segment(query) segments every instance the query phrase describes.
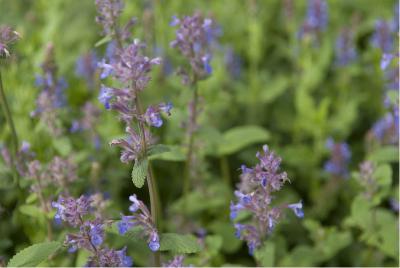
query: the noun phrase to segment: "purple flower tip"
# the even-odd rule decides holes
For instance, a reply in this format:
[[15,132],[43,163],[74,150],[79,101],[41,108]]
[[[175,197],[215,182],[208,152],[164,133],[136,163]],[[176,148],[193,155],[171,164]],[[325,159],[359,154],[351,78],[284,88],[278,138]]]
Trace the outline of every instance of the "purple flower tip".
[[300,201],[300,202],[292,204],[290,204],[289,203],[288,208],[292,209],[296,216],[300,218],[303,218],[304,217],[304,213],[302,209],[302,201]]

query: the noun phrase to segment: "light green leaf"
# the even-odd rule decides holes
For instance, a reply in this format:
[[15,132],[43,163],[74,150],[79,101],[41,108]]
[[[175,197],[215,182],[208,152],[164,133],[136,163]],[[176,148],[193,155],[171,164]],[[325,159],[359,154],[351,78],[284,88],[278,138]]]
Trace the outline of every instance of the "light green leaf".
[[185,235],[173,233],[163,233],[160,237],[160,251],[172,251],[173,253],[177,253],[186,254],[200,252],[201,248],[197,241],[196,237],[192,235]]
[[180,146],[172,145],[163,145],[147,154],[149,155],[148,159],[151,160],[177,161],[178,162],[181,161],[185,161],[186,157],[181,147]]
[[257,261],[264,267],[270,267],[274,266],[275,258],[275,244],[271,242],[268,241],[264,243],[264,244],[261,248],[255,251],[255,255],[254,255]]
[[19,208],[20,212],[26,215],[36,218],[40,217],[44,215],[44,212],[38,207],[34,205],[21,205]]
[[148,164],[148,160],[146,159],[141,159],[136,161],[132,170],[132,174],[131,172],[133,184],[138,188],[139,188],[143,187],[147,174]]
[[215,154],[219,156],[231,154],[241,150],[246,147],[253,144],[258,143],[266,142],[269,138],[269,132],[261,127],[257,126],[247,125],[249,126],[241,126],[230,129],[223,134],[222,141],[219,145]]
[[56,139],[53,139],[53,145],[55,149],[60,155],[64,156],[68,156],[70,153],[72,149],[71,143],[69,139],[66,137],[60,137]]
[[399,160],[399,150],[397,147],[393,146],[384,146],[371,153],[368,158],[369,158],[369,160],[376,162],[381,162],[385,163],[398,162]]
[[107,43],[112,40],[112,37],[107,35],[107,36],[104,37],[95,43],[95,47],[98,47],[106,43]]
[[12,257],[7,266],[10,267],[33,267],[38,266],[41,262],[45,261],[48,257],[55,253],[62,245],[61,243],[56,241],[47,242],[35,244],[24,249]]

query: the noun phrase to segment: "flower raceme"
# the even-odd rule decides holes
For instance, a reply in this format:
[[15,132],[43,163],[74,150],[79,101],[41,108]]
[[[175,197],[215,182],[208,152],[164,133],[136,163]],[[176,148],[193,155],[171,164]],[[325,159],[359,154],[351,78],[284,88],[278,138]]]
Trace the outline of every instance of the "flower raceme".
[[250,222],[244,224],[235,221],[236,236],[240,239],[246,241],[249,248],[249,253],[253,254],[254,250],[262,246],[263,241],[267,235],[272,231],[282,215],[282,210],[287,207],[294,212],[296,216],[300,218],[304,217],[302,202],[291,204],[283,204],[276,206],[272,206],[273,192],[279,191],[288,179],[286,172],[279,172],[281,160],[274,152],[270,151],[267,145],[263,145],[263,153],[258,152],[256,155],[260,162],[253,168],[249,168],[243,165],[241,168],[242,172],[241,179],[238,189],[234,193],[237,198],[237,203],[231,201],[230,212],[230,217],[232,221],[236,220],[240,212],[246,212],[250,214],[251,218]]
[[125,234],[129,230],[134,227],[139,227],[143,229],[143,233],[147,238],[149,248],[153,251],[157,251],[160,247],[159,236],[157,230],[152,221],[151,215],[149,211],[143,202],[137,199],[136,194],[129,196],[129,199],[132,203],[129,208],[129,211],[133,214],[128,216],[121,215],[122,219],[118,224],[118,230],[121,235]]
[[[192,16],[186,16],[181,19],[175,16],[172,19],[170,25],[178,27],[176,31],[176,39],[171,42],[170,46],[178,49],[183,56],[189,61],[191,68],[196,79],[204,79],[212,73],[212,69],[210,62],[212,57],[210,47],[217,34],[216,28],[212,20],[208,18],[203,18],[200,13],[196,13]],[[188,72],[182,70],[183,80],[188,82]]]
[[55,221],[63,221],[72,227],[77,228],[79,227],[79,231],[74,233],[70,233],[66,235],[65,244],[69,246],[69,252],[72,253],[80,249],[86,249],[92,254],[88,259],[86,266],[93,267],[110,267],[127,267],[132,266],[132,259],[126,255],[126,247],[118,251],[118,250],[111,249],[104,245],[105,235],[104,227],[109,223],[99,217],[91,220],[89,216],[95,211],[95,209],[92,197],[88,197],[83,195],[77,199],[67,196],[60,196],[56,202],[52,202],[52,207],[58,210],[55,215]]
[[329,138],[326,143],[326,148],[330,151],[331,157],[325,164],[324,167],[325,171],[329,173],[334,176],[339,177],[346,178],[348,175],[348,165],[350,161],[351,157],[351,152],[349,147],[347,143],[335,143],[333,139]]

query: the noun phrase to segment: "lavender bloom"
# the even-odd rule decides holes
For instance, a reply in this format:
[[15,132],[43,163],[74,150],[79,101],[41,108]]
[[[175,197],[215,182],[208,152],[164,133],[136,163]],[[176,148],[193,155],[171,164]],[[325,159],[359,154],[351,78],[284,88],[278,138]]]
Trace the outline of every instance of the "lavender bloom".
[[36,102],[37,107],[35,111],[31,112],[31,117],[39,117],[44,124],[49,127],[50,132],[55,136],[61,135],[63,129],[59,126],[58,117],[58,109],[66,105],[66,100],[64,92],[67,87],[66,80],[57,78],[57,66],[54,57],[54,48],[52,44],[49,44],[47,48],[45,61],[42,65],[43,75],[36,78],[36,84],[41,90]]
[[344,28],[341,32],[339,36],[336,41],[336,61],[339,66],[343,66],[348,64],[356,59],[357,55],[356,49],[354,43],[354,37],[352,31],[348,29]]
[[392,31],[391,30],[389,23],[383,20],[377,20],[375,24],[375,31],[372,37],[371,41],[373,46],[379,48],[382,52],[387,53],[389,53],[393,51],[394,40]]
[[[192,16],[185,16],[182,20],[174,16],[170,25],[173,26],[178,26],[176,33],[176,39],[170,43],[170,46],[178,49],[185,58],[189,61],[190,65],[196,76],[196,79],[203,79],[207,77],[211,74],[212,70],[210,63],[211,55],[210,47],[217,34],[212,20],[207,18],[203,18],[200,13],[196,13]],[[182,75],[187,74],[187,71],[183,71]]]
[[240,77],[241,73],[241,68],[242,64],[241,59],[238,55],[236,55],[231,47],[229,47],[226,51],[224,56],[224,60],[226,68],[228,72],[233,79],[237,79]]
[[124,6],[123,2],[120,0],[96,0],[96,4],[97,10],[99,14],[96,18],[96,22],[102,25],[103,27],[103,34],[112,36],[111,35],[115,34],[114,31],[114,26],[117,22],[117,20],[121,14]]
[[71,197],[66,197],[60,196],[57,202],[52,202],[52,207],[57,209],[57,212],[54,219],[60,219],[67,222],[69,224],[74,227],[76,227],[81,224],[81,220],[83,216],[89,213],[91,200],[87,197],[82,195],[79,199],[75,199]]
[[378,143],[382,145],[389,144],[398,144],[399,136],[399,121],[397,107],[394,107],[393,112],[389,112],[381,119],[377,121],[369,132],[369,136]]
[[127,231],[135,226],[141,227],[143,230],[143,236],[146,236],[149,248],[153,251],[158,251],[160,245],[159,236],[157,230],[152,221],[150,212],[149,211],[143,202],[137,199],[136,195],[132,195],[128,198],[132,203],[129,209],[132,215],[127,216],[121,215],[122,220],[118,224],[118,229],[120,234],[124,235]]
[[96,131],[96,125],[99,119],[101,112],[97,107],[90,102],[86,102],[83,107],[82,110],[83,117],[79,120],[74,120],[70,129],[71,132],[85,131],[88,132],[91,139],[95,145],[96,149],[96,143],[99,137]]
[[107,87],[103,85],[101,87],[100,93],[98,98],[99,100],[104,106],[107,110],[110,109],[110,101],[113,97],[113,89]]
[[93,89],[95,82],[95,78],[97,67],[98,58],[97,57],[95,53],[96,52],[91,52],[85,54],[78,58],[77,62],[76,63],[76,75],[85,79],[87,84],[90,89]]
[[274,207],[271,206],[271,201],[273,197],[272,193],[280,190],[284,183],[289,180],[287,176],[286,172],[279,172],[281,159],[269,150],[268,145],[263,145],[263,153],[257,153],[256,155],[260,162],[253,168],[242,167],[241,183],[238,186],[238,190],[234,192],[238,200],[237,203],[231,202],[231,221],[235,220],[241,211],[248,211],[251,215],[251,220],[246,224],[238,223],[233,224],[236,230],[235,235],[240,239],[246,241],[249,248],[249,253],[253,254],[255,249],[259,248],[262,244],[264,239],[268,233],[272,232],[281,215],[284,208],[292,209],[296,216],[300,218],[304,217],[302,202],[291,204],[284,204]]
[[348,164],[351,158],[351,152],[349,146],[345,143],[335,143],[333,139],[329,138],[326,143],[326,148],[330,150],[331,158],[325,163],[324,167],[325,171],[333,175],[334,176],[346,178],[348,175]]
[[[176,268],[185,267],[183,263],[184,259],[184,256],[182,255],[177,255],[170,261],[166,263],[163,263],[162,267]],[[189,267],[191,267],[190,265]]]
[[[31,152],[30,145],[27,141],[23,141],[21,147],[16,154],[16,159],[14,159],[14,164],[20,176],[26,176],[28,173],[28,163],[33,160],[34,156],[35,158],[35,153]],[[3,159],[6,165],[10,168],[12,168],[12,164],[11,157],[9,150],[5,147],[1,147],[0,151]]]
[[327,4],[325,0],[309,0],[308,5],[307,14],[305,20],[301,29],[299,33],[299,37],[303,39],[303,36],[309,35],[316,39],[318,34],[322,32],[326,29],[328,21],[328,8]]
[[373,163],[370,161],[363,161],[359,166],[359,170],[360,177],[359,175],[359,180],[362,186],[366,189],[365,194],[368,199],[371,199],[376,191],[378,187],[374,178],[373,175],[375,171],[375,167]]
[[20,37],[20,35],[10,27],[5,25],[1,25],[0,28],[0,56],[3,56],[8,57],[10,54],[9,49],[9,45],[10,45],[16,42]]

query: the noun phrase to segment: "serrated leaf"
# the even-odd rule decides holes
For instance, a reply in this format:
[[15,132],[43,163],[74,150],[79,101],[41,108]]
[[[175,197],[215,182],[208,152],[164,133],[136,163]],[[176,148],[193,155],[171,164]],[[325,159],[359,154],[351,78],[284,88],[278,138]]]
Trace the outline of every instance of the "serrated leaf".
[[168,145],[160,144],[157,144],[150,146],[147,151],[147,156],[150,156],[155,155],[160,154],[171,151]]
[[196,237],[192,235],[185,235],[173,233],[163,233],[160,237],[160,251],[171,251],[175,253],[176,253],[186,254],[200,252],[201,248],[197,241]]
[[268,140],[270,135],[268,131],[267,131],[261,127],[257,126],[247,125],[249,126],[241,126],[230,129],[223,134],[222,141],[219,145],[217,149],[216,155],[226,155],[234,153],[241,150],[246,147],[252,144],[264,142]]
[[38,265],[45,260],[50,256],[56,252],[62,245],[61,243],[56,241],[50,242],[45,242],[32,245],[22,250],[12,257],[7,266],[10,267],[34,267]]
[[143,187],[147,174],[148,164],[148,160],[146,159],[143,159],[136,161],[132,170],[131,177],[132,175],[132,181],[134,185],[138,188],[139,188]]
[[104,37],[95,43],[95,47],[98,47],[106,43],[107,43],[112,40],[112,37],[110,36],[106,36]]

